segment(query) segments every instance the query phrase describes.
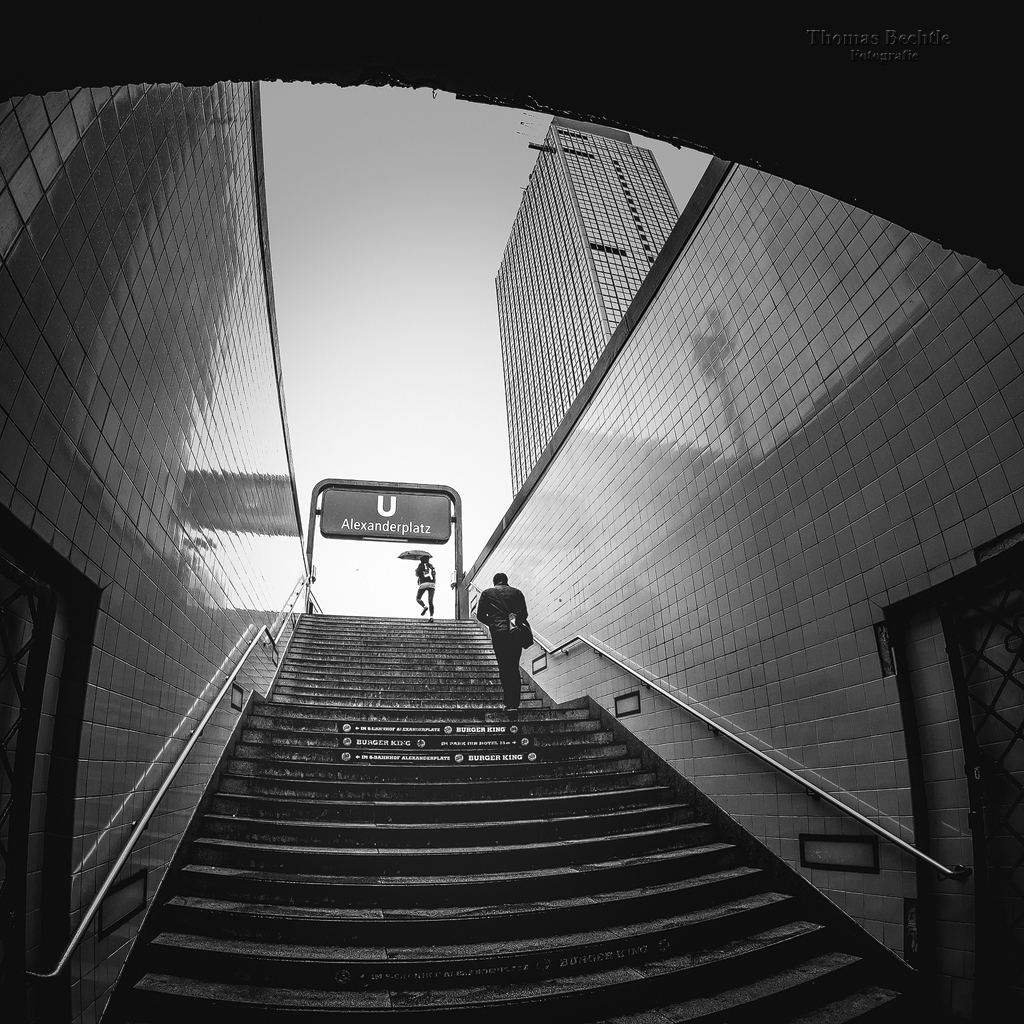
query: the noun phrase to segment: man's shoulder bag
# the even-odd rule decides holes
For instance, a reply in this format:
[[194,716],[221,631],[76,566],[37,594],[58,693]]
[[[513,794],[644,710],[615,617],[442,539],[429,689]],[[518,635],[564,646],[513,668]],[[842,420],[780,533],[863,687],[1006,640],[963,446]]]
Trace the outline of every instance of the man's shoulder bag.
[[518,613],[509,610],[502,595],[500,601],[509,621],[509,634],[517,639],[524,650],[533,645],[534,641],[532,630],[526,618],[519,620]]
[[533,645],[534,639],[531,626],[526,619],[519,621],[517,617],[517,613],[512,612],[509,616],[510,634],[517,637],[521,645],[524,650]]

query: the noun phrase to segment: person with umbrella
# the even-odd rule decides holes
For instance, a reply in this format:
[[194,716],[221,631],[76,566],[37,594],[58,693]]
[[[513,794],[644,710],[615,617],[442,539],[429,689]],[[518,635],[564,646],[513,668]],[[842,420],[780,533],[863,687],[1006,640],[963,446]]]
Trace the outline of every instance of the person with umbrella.
[[[430,561],[431,556],[423,552],[415,572],[417,583],[416,602],[422,607],[421,616],[429,613],[429,622],[434,620],[434,595],[436,580],[436,570]],[[425,594],[427,599],[427,605],[422,599]]]

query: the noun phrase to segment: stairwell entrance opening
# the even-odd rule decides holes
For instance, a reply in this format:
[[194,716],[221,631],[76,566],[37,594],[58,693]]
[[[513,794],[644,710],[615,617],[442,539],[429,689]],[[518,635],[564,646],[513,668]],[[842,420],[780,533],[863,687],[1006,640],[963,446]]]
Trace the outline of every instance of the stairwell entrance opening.
[[455,619],[468,619],[468,596],[463,563],[462,500],[458,492],[448,485],[326,478],[317,483],[312,492],[307,532],[306,557],[311,573],[306,595],[306,612],[313,613],[313,599],[310,587],[315,580],[313,554],[317,519],[320,523],[320,535],[329,539],[368,540],[415,544],[448,544],[454,532],[455,546],[455,568],[452,586],[455,591]]

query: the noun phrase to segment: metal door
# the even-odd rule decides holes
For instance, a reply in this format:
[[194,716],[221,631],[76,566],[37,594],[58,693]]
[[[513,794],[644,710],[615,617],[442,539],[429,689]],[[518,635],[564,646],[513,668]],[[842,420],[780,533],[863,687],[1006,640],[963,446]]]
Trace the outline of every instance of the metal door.
[[0,871],[0,999],[17,1019],[24,1019],[25,995],[26,900],[33,778],[42,696],[53,628],[55,603],[51,589],[30,576],[0,555]]
[[1005,559],[983,582],[963,591],[941,608],[942,623],[952,671],[961,726],[969,793],[976,876],[976,953],[975,1020],[1001,1020],[1014,1007],[1024,1006],[1024,557]]

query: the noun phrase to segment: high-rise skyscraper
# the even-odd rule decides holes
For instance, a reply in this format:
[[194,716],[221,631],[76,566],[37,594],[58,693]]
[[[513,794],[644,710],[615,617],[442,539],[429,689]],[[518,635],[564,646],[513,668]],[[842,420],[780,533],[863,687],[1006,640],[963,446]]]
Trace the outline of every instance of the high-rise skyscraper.
[[539,151],[496,278],[496,284],[510,442],[513,492],[518,492],[586,380],[679,217],[678,211],[651,151],[633,145],[628,133],[593,124],[555,117],[542,145],[531,145]]

